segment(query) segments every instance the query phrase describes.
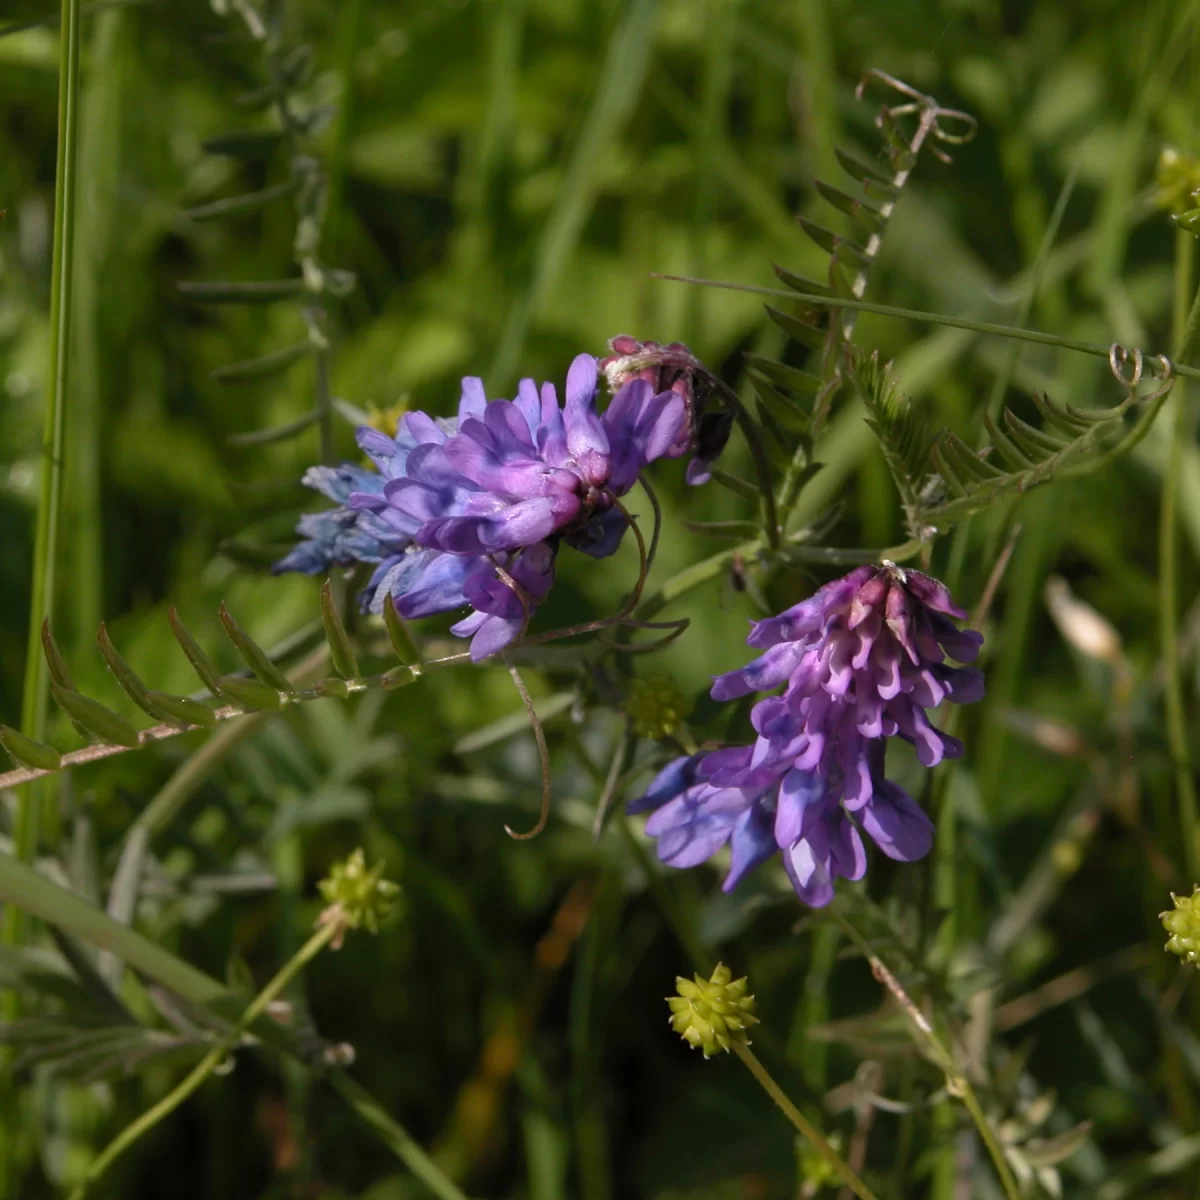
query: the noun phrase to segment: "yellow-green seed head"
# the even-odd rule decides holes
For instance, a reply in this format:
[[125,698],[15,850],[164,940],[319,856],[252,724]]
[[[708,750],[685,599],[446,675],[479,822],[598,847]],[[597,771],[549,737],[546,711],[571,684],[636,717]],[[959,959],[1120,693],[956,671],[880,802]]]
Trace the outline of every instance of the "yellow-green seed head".
[[666,998],[672,1013],[670,1020],[672,1028],[691,1046],[702,1050],[706,1058],[721,1051],[728,1052],[735,1043],[748,1044],[747,1030],[758,1022],[754,1015],[755,997],[747,993],[748,978],[733,980],[731,970],[719,963],[707,981],[697,973],[692,982],[680,976],[676,979],[677,995]]
[[632,682],[625,706],[631,729],[639,737],[658,739],[669,737],[677,731],[690,710],[687,698],[673,680],[664,675],[654,675],[644,678],[637,678]]
[[335,924],[338,930],[332,943],[333,948],[339,947],[347,929],[365,928],[372,933],[378,932],[379,923],[391,910],[400,889],[395,883],[382,878],[383,863],[367,869],[364,854],[361,848],[354,851],[346,861],[335,865],[327,878],[318,883],[319,889],[328,905],[319,918],[319,924]]
[[1200,885],[1196,885],[1191,896],[1181,897],[1171,893],[1174,909],[1158,914],[1169,936],[1165,949],[1192,964],[1200,963]]

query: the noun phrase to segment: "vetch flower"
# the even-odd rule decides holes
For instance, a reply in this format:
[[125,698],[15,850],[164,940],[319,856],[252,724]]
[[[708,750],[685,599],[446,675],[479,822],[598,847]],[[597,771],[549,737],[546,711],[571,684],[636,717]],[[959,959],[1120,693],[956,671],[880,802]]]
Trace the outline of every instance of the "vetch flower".
[[[356,438],[376,470],[346,463],[338,467],[312,466],[302,481],[335,501],[337,508],[301,516],[297,531],[306,539],[273,567],[275,573],[294,571],[317,575],[333,567],[373,562],[377,566],[359,600],[364,611],[381,612],[385,595],[391,594],[401,616],[409,620],[471,606],[475,611],[451,628],[457,635],[472,638],[471,652],[476,661],[496,652],[517,638],[526,619],[526,605],[531,613],[548,592],[554,577],[555,548],[541,542],[517,552],[492,555],[455,555],[422,548],[416,540],[420,522],[388,506],[384,493],[388,482],[405,478],[409,457],[421,447],[443,444],[462,420],[483,411],[484,399],[478,381],[466,380],[457,418],[437,419],[418,411],[400,417],[395,437],[370,426],[360,427]],[[520,594],[502,580],[500,569],[522,590]]]
[[976,669],[950,666],[947,659],[971,663],[983,641],[979,632],[959,629],[950,618],[964,619],[965,612],[954,605],[945,586],[925,574],[886,563],[881,566],[862,566],[774,618],[756,622],[747,643],[766,652],[752,664],[717,678],[711,692],[715,699],[727,700],[785,685],[782,694],[755,707],[754,724],[759,734],[798,768],[830,775],[836,766],[843,772],[849,802],[869,798],[871,782],[867,748],[875,738],[899,736],[912,743],[925,767],[962,755],[962,743],[934,728],[924,712],[948,699],[960,704],[978,701],[983,695],[983,675]]
[[748,978],[733,979],[730,969],[719,963],[707,981],[697,973],[691,981],[681,977],[676,978],[677,995],[666,998],[672,1013],[670,1021],[672,1027],[692,1048],[701,1048],[706,1059],[721,1051],[729,1052],[735,1043],[749,1044],[747,1030],[759,1021],[754,1015],[756,1004],[755,997],[748,993]]
[[358,512],[348,507],[350,493],[382,487],[382,479],[367,468],[345,463],[338,467],[316,466],[308,468],[301,482],[333,500],[338,507],[301,516],[297,529],[303,540],[271,569],[276,573],[295,571],[307,574],[321,574],[334,565],[346,567],[358,562],[378,561],[389,553],[402,553],[409,543],[408,537],[393,539],[385,527],[367,529],[362,526]]
[[415,410],[399,418],[395,436],[365,425],[358,430],[358,442],[376,470],[350,465],[311,468],[303,481],[336,501],[335,509],[302,517],[298,529],[305,540],[274,567],[276,572],[296,570],[311,574],[366,561],[377,565],[360,599],[364,609],[378,613],[390,594],[401,617],[415,619],[470,606],[474,611],[451,628],[456,635],[472,638],[471,655],[478,661],[513,642],[553,584],[556,553],[562,541],[598,559],[614,553],[626,529],[626,518],[615,506],[647,464],[666,453],[687,418],[683,400],[670,390],[656,396],[647,382],[639,380],[622,389],[602,415],[595,410],[597,360],[581,354],[568,372],[566,404],[560,407],[554,386],[522,380],[516,401],[488,400],[481,379],[465,378],[457,417],[443,420]]
[[557,536],[600,557],[616,550],[625,520],[613,507],[648,463],[664,455],[678,438],[686,420],[685,402],[672,391],[656,394],[646,380],[633,380],[619,391],[603,414],[596,412],[597,364],[593,356],[579,355],[567,375],[565,404],[560,407],[554,385],[544,384],[539,392],[531,379],[520,382],[517,400],[485,400],[479,380],[463,381],[477,387],[480,411],[461,416],[456,433],[441,443],[422,446],[407,460],[405,475],[384,485],[385,507],[417,523],[416,540],[424,546],[458,554],[485,554],[516,550]]
[[609,340],[612,354],[599,361],[599,365],[614,395],[634,380],[646,381],[656,394],[670,390],[680,396],[685,406],[685,420],[679,434],[666,453],[667,457],[680,457],[692,450],[695,455],[687,470],[687,481],[695,485],[707,482],[711,474],[711,465],[725,448],[732,428],[733,413],[725,407],[708,408],[713,387],[711,374],[683,343],[658,344],[652,341],[641,341],[628,335],[619,335]]
[[961,753],[961,743],[931,726],[925,712],[948,698],[963,704],[982,697],[981,673],[946,662],[974,660],[982,640],[978,633],[957,628],[952,619],[964,617],[942,585],[928,576],[887,564],[859,568],[776,617],[756,623],[748,641],[767,653],[746,667],[716,678],[711,695],[724,701],[783,686],[783,692],[755,703],[750,715],[757,738],[753,743],[673,760],[629,811],[653,811],[645,826],[663,862],[680,867],[696,866],[728,845],[733,859],[723,887],[730,891],[750,871],[778,852],[799,897],[814,907],[831,901],[836,878],[860,879],[867,868],[863,832],[890,858],[911,862],[928,854],[933,842],[933,823],[907,792],[885,776],[886,738],[899,737],[911,742],[926,767]]

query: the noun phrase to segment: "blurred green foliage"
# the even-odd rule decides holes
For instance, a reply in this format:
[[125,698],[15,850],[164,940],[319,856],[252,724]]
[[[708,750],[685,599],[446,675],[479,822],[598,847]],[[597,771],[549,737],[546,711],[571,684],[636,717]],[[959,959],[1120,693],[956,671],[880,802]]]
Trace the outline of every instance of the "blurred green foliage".
[[[502,396],[521,374],[560,381],[571,358],[621,332],[687,345],[739,387],[742,353],[786,350],[754,296],[653,280],[652,271],[771,286],[771,262],[821,278],[824,258],[793,222],[796,211],[825,217],[812,178],[841,184],[834,146],[875,156],[874,103],[852,98],[860,73],[877,66],[980,118],[981,134],[946,165],[924,158],[893,219],[868,296],[890,304],[1027,325],[1076,338],[1169,351],[1175,231],[1154,203],[1154,166],[1164,144],[1196,150],[1197,4],[951,0],[450,0],[422,4],[287,1],[287,41],[315,46],[311,100],[338,106],[319,143],[331,184],[323,257],[359,279],[334,313],[333,395],[360,409],[404,404],[448,414],[468,373]],[[327,1037],[356,1047],[356,1073],[471,1194],[535,1200],[808,1196],[788,1126],[731,1061],[701,1062],[668,1033],[664,1000],[674,977],[722,958],[751,979],[762,1021],[754,1041],[784,1087],[846,1145],[864,1127],[860,1064],[877,1063],[872,1090],[897,1102],[869,1122],[868,1172],[882,1196],[996,1195],[989,1170],[895,1024],[878,1018],[879,985],[770,873],[725,897],[712,870],[648,877],[620,814],[594,839],[595,806],[623,733],[613,712],[576,710],[598,685],[581,657],[561,646],[527,679],[544,712],[555,769],[551,828],[527,844],[502,832],[532,824],[539,792],[537,755],[506,672],[493,668],[446,671],[393,694],[310,704],[249,729],[150,839],[136,926],[211,974],[261,984],[301,942],[320,907],[314,883],[361,841],[405,891],[401,922],[317,961],[292,999]],[[1162,420],[1128,459],[981,515],[935,548],[934,567],[968,606],[978,601],[1015,522],[1021,530],[986,623],[989,700],[964,716],[965,760],[943,766],[923,796],[941,819],[942,841],[931,863],[898,869],[876,861],[867,891],[848,888],[847,909],[884,946],[897,926],[962,1026],[985,1037],[955,1050],[992,1083],[991,1115],[1017,1146],[1093,1121],[1091,1140],[1060,1168],[1068,1196],[1194,1196],[1200,1068],[1193,998],[1160,948],[1168,891],[1187,892],[1162,714],[1154,531],[1170,424]],[[173,602],[223,671],[237,666],[215,616],[221,599],[266,647],[320,627],[316,583],[249,569],[244,550],[288,543],[317,435],[247,450],[228,439],[298,418],[313,405],[310,363],[264,381],[222,386],[211,371],[303,338],[295,306],[204,307],[179,295],[180,280],[275,279],[291,272],[295,215],[288,201],[223,222],[191,222],[183,210],[278,182],[279,166],[212,156],[202,140],[256,122],[234,99],[262,82],[256,48],[201,2],[95,5],[84,26],[76,334],[59,638],[82,690],[129,712],[94,647],[99,620],[151,687],[187,692],[195,686],[165,620]],[[19,712],[46,367],[58,48],[52,19],[0,40],[0,700],[9,724]],[[424,1193],[308,1073],[243,1053],[232,1076],[217,1080],[116,1166],[103,1195],[399,1199]],[[932,420],[974,443],[992,393],[1026,413],[1033,388],[1085,408],[1121,398],[1103,360],[864,314],[855,340],[879,351]],[[46,1065],[22,1070],[6,1141],[11,1196],[50,1197],[174,1078],[165,1061],[132,1076],[74,1085]],[[198,734],[62,776],[54,789],[66,834],[57,851],[76,890],[103,903],[129,826],[205,740]],[[832,421],[800,510],[838,546],[886,546],[904,538],[898,502],[858,401]],[[709,675],[742,664],[753,600],[728,573],[668,610],[693,621],[684,638],[637,669],[674,677],[704,732],[722,733],[704,693]],[[1181,649],[1192,744],[1200,670],[1200,451],[1189,429],[1181,470]],[[666,465],[660,580],[720,547],[683,522],[745,518],[745,502],[712,486],[692,490]],[[604,571],[568,557],[538,629],[613,612],[637,571],[629,545]],[[1107,661],[1083,654],[1042,600],[1052,574],[1112,624],[1121,648]],[[791,572],[769,584],[770,607],[794,602],[830,573]],[[14,23],[46,17],[45,0],[8,0]],[[662,751],[643,740],[632,763],[645,769]],[[355,455],[349,422],[338,424],[339,452]],[[750,471],[736,437],[728,469]],[[627,680],[603,677],[619,704]]]

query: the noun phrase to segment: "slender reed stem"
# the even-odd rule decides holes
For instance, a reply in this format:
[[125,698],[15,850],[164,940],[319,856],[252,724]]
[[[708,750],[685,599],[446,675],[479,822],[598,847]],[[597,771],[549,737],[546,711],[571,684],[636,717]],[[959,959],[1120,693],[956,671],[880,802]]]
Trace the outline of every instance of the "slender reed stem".
[[[1184,864],[1188,880],[1195,883],[1200,875],[1200,850],[1197,827],[1197,802],[1188,743],[1177,639],[1178,532],[1178,495],[1184,445],[1191,431],[1186,380],[1177,379],[1171,397],[1174,415],[1160,502],[1158,595],[1161,652],[1164,675],[1164,696],[1168,742],[1178,798]],[[1174,337],[1180,359],[1191,354],[1196,337],[1195,317],[1200,301],[1199,291],[1190,317],[1185,316],[1191,291],[1195,248],[1195,235],[1180,229],[1176,241],[1174,300]]]
[[71,1193],[70,1200],[83,1200],[90,1186],[98,1180],[119,1156],[144,1134],[169,1115],[185,1100],[192,1095],[238,1044],[245,1032],[311,960],[332,941],[341,928],[335,921],[319,928],[274,977],[247,1008],[232,1028],[215,1043],[201,1060],[174,1089],[123,1130],[91,1164],[84,1179]]
[[[21,722],[22,731],[38,741],[44,736],[49,685],[48,671],[41,650],[41,624],[54,608],[64,473],[65,438],[70,366],[78,125],[80,25],[80,0],[62,0],[57,152],[50,313],[50,361],[42,452],[43,458],[35,544]],[[16,853],[22,861],[31,861],[37,845],[40,820],[41,789],[26,788],[19,798],[15,834]],[[12,943],[22,940],[24,915],[14,907],[5,916],[4,941]]]
[[910,1030],[916,1042],[945,1075],[948,1093],[962,1101],[991,1157],[1007,1200],[1021,1200],[1021,1193],[1003,1150],[982,1108],[970,1082],[957,1066],[950,1051],[940,1038],[928,1020],[888,968],[873,952],[864,938],[835,906],[827,910],[868,962],[875,977],[892,995],[908,1019]]
[[823,1136],[804,1116],[785,1094],[750,1048],[743,1043],[735,1042],[732,1050],[746,1066],[754,1077],[802,1136],[810,1142],[837,1173],[840,1179],[862,1200],[877,1200],[874,1194]]

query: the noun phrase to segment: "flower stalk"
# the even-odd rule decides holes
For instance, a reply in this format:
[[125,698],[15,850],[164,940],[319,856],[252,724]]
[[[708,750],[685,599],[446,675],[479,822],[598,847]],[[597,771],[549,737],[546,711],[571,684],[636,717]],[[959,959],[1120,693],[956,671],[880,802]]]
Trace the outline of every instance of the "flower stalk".
[[335,865],[329,877],[320,883],[321,894],[329,902],[318,918],[317,929],[254,999],[230,1029],[215,1042],[201,1060],[174,1089],[118,1134],[91,1164],[83,1180],[73,1189],[69,1200],[83,1200],[88,1191],[122,1153],[189,1098],[240,1044],[245,1034],[300,973],[327,946],[338,950],[347,930],[362,928],[377,933],[380,921],[390,912],[397,890],[396,885],[382,878],[382,863],[368,870],[362,850],[357,850],[343,863]]
[[89,1190],[127,1149],[175,1110],[203,1084],[237,1046],[248,1029],[293,980],[339,933],[340,926],[331,921],[318,929],[263,989],[228,1032],[215,1042],[207,1053],[174,1089],[119,1133],[90,1165],[84,1179],[71,1191],[69,1200],[83,1200]]
[[812,1125],[786,1095],[750,1048],[746,1045],[738,1043],[733,1046],[733,1051],[800,1134],[810,1142],[843,1182],[861,1200],[876,1200],[875,1195],[816,1127]]
[[874,976],[891,994],[908,1020],[908,1026],[915,1042],[945,1075],[948,1093],[962,1101],[991,1157],[1007,1200],[1022,1200],[1020,1190],[1004,1152],[969,1080],[959,1069],[950,1051],[942,1041],[929,1021],[908,995],[905,989],[850,922],[835,906],[828,910],[842,930],[868,962]]

